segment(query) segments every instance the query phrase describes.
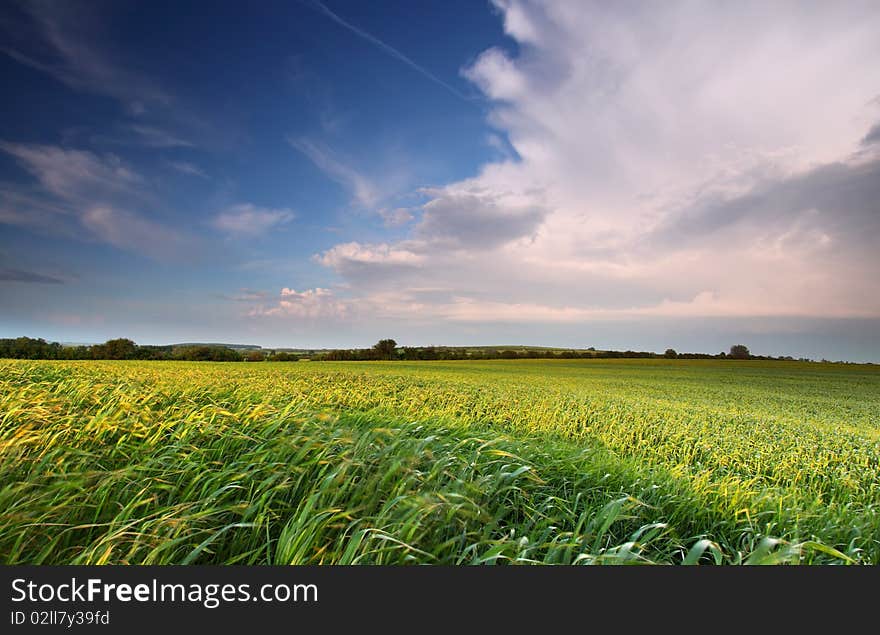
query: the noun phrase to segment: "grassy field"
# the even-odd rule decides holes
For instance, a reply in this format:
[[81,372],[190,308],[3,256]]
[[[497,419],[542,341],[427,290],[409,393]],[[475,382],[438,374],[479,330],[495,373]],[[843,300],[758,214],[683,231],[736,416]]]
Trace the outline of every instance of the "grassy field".
[[34,362],[0,360],[0,557],[3,563],[212,563],[216,564],[401,563],[475,564],[480,563],[880,563],[880,367],[783,362],[624,360],[344,363]]

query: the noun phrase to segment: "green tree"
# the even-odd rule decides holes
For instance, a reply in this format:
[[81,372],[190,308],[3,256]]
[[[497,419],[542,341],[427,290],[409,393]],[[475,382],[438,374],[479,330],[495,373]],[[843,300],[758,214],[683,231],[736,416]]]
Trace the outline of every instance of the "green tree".
[[43,338],[36,339],[24,336],[13,339],[4,339],[0,340],[0,357],[4,357],[26,359],[55,359],[59,357],[62,348],[60,344],[56,342],[47,343]]
[[172,355],[174,359],[193,361],[242,361],[242,355],[237,351],[221,346],[197,345],[190,346],[174,347]]
[[397,344],[395,340],[391,339],[382,339],[373,346],[373,349],[379,359],[390,360],[394,359]]
[[678,357],[677,353],[674,349],[670,348],[665,351],[664,356],[665,358],[670,359],[674,359]]
[[731,346],[730,351],[728,357],[735,359],[750,359],[750,354],[749,350],[746,346],[741,344]]
[[104,359],[108,359],[121,360],[134,358],[137,350],[137,346],[134,341],[126,338],[117,338],[105,342],[102,346],[101,350]]

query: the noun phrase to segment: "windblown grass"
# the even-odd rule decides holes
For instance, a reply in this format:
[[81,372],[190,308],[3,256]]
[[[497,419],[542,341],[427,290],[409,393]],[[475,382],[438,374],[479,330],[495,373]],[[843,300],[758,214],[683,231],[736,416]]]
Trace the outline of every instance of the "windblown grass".
[[789,363],[561,361],[516,362],[252,364],[0,361],[0,551],[3,563],[444,564],[517,563],[880,563],[880,372],[874,368]]

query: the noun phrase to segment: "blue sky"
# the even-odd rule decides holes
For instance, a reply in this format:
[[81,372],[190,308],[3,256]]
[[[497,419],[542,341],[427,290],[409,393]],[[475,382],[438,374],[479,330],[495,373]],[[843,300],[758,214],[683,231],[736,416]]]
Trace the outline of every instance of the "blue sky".
[[99,341],[124,335],[142,343],[206,340],[298,347],[368,346],[383,336],[405,344],[520,344],[719,352],[740,341],[756,352],[880,362],[880,261],[877,248],[880,231],[880,8],[871,2],[803,7],[796,4],[670,5],[500,0],[492,2],[287,2],[190,4],[175,2],[11,2],[0,7],[0,72],[7,97],[0,104],[0,336],[27,335],[65,341]]

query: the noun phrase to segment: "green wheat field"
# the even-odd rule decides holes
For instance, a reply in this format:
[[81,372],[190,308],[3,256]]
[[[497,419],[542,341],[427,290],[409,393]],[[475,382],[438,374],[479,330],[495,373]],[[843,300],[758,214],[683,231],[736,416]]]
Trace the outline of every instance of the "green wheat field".
[[771,564],[880,564],[880,366],[761,361],[557,360],[418,362],[262,363],[46,361],[0,360],[0,559],[5,564]]

